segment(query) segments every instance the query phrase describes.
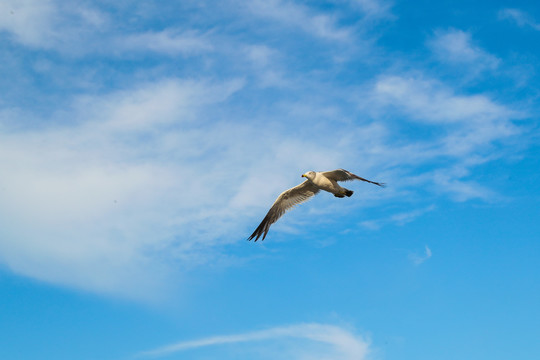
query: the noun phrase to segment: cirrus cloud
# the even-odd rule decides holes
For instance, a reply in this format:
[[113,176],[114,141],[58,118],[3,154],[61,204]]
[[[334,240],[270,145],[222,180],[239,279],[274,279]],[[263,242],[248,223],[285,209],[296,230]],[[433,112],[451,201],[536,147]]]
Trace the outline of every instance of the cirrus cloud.
[[[322,360],[330,359],[337,360],[366,360],[371,352],[370,343],[365,338],[338,326],[314,323],[276,327],[264,330],[232,335],[215,336],[196,340],[180,342],[168,345],[152,350],[139,353],[138,357],[158,358],[163,356],[210,347],[221,347],[221,358],[241,359],[245,358],[272,359],[276,358]],[[234,344],[234,349],[226,348],[227,344]]]

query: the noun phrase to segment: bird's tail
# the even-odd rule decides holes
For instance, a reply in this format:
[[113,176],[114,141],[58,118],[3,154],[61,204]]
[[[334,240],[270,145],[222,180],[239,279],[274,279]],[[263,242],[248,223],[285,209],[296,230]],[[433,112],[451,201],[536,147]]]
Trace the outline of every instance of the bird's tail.
[[345,194],[348,198],[349,197],[352,196],[354,192],[351,190],[346,189]]

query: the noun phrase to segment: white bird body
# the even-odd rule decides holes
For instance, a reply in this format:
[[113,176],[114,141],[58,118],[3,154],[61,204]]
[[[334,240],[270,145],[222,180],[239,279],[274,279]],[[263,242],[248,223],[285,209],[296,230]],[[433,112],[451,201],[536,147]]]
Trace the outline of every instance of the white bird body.
[[338,197],[342,197],[346,194],[346,190],[342,187],[334,180],[329,178],[322,173],[324,172],[309,172],[301,176],[305,177],[320,189],[331,193]]
[[358,176],[343,169],[333,170],[334,171],[321,172],[309,171],[301,176],[307,179],[302,183],[281,193],[276,200],[261,223],[247,240],[255,239],[256,242],[262,235],[262,240],[264,240],[269,230],[270,225],[274,223],[287,211],[296,205],[306,201],[322,190],[332,193],[336,197],[342,198],[346,196],[351,197],[354,191],[341,187],[338,183],[338,181],[360,180],[384,187],[383,183],[374,182]]

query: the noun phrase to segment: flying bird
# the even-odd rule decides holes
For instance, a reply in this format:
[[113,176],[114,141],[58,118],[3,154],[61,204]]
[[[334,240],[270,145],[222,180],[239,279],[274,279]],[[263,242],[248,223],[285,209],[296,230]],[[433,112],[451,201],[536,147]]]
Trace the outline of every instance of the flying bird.
[[310,171],[302,175],[306,180],[302,183],[281,193],[275,201],[265,217],[253,233],[248,239],[256,241],[262,236],[262,241],[266,237],[270,227],[275,222],[287,211],[293,207],[308,200],[322,190],[332,193],[335,197],[342,198],[346,196],[349,197],[353,195],[353,191],[340,186],[337,182],[346,181],[359,180],[374,184],[384,188],[385,184],[368,180],[343,169],[333,170],[334,171],[320,172]]

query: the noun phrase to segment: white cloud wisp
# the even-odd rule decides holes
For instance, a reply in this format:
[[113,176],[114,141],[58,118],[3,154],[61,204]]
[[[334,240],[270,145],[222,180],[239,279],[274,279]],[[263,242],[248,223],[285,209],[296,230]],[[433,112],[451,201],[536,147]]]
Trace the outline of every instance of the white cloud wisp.
[[509,19],[515,22],[518,26],[523,27],[529,26],[535,30],[540,31],[540,23],[534,20],[530,15],[523,11],[518,9],[512,8],[507,8],[499,11],[499,17],[502,19]]
[[374,97],[378,104],[389,106],[394,106],[404,112],[413,120],[435,124],[439,123],[474,122],[488,123],[500,119],[506,119],[516,115],[507,108],[496,103],[484,95],[462,95],[454,94],[452,90],[435,80],[416,77],[396,76],[383,76],[378,79],[374,87]]
[[[281,358],[294,359],[327,360],[367,360],[370,352],[370,343],[362,337],[337,326],[313,323],[309,323],[274,328],[235,335],[216,336],[197,340],[180,342],[140,353],[138,357],[156,358],[189,350],[194,350],[211,346],[222,346],[222,354],[223,358],[240,359],[248,358],[271,359]],[[235,344],[234,352],[223,347],[228,344]]]
[[414,253],[409,255],[409,258],[412,263],[417,266],[421,265],[423,263],[432,257],[432,251],[426,244],[424,249],[425,253],[423,255],[419,255]]
[[255,0],[250,2],[249,9],[252,13],[260,17],[276,21],[301,30],[306,33],[325,40],[342,41],[347,41],[351,39],[351,29],[339,27],[333,17],[325,14],[318,14],[313,12],[309,8],[290,1],[282,0]]
[[485,69],[492,70],[499,66],[500,60],[479,47],[473,44],[471,34],[460,30],[453,29],[446,31],[440,31],[436,32],[434,37],[427,43],[435,54],[442,62],[461,65],[465,64],[470,65],[475,72],[478,72]]

